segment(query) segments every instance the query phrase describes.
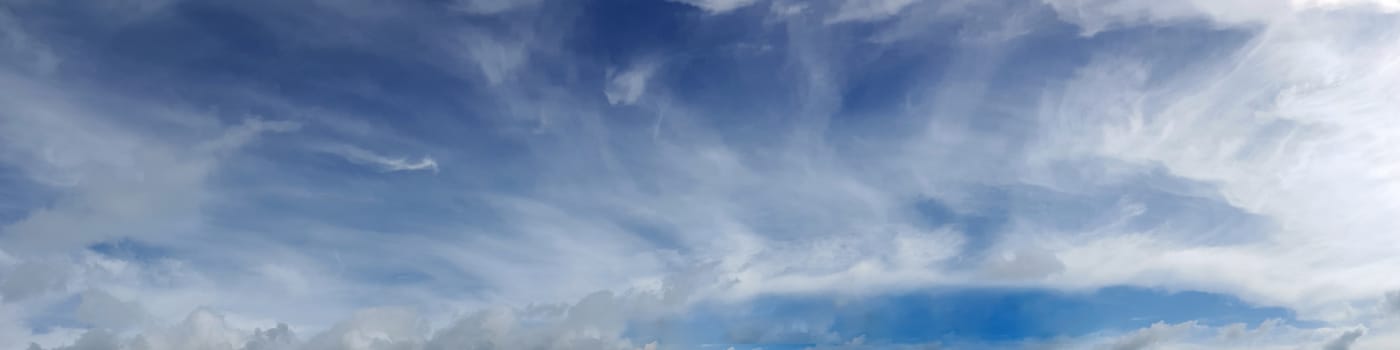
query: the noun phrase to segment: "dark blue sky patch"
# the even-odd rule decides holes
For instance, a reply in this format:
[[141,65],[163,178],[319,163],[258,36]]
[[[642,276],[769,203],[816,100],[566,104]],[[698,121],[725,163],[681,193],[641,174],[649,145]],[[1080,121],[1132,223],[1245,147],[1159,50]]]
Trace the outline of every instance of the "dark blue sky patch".
[[61,192],[35,181],[31,176],[20,169],[10,166],[0,165],[0,199],[0,225],[6,225],[25,218],[35,209],[47,207],[59,200]]
[[[740,305],[710,305],[698,307],[683,318],[632,324],[628,333],[643,338],[656,338],[668,343],[693,344],[713,343],[754,345],[785,344],[840,344],[863,334],[867,344],[901,344],[979,342],[993,343],[1080,336],[1103,331],[1130,331],[1161,322],[1171,324],[1193,321],[1209,326],[1243,323],[1253,327],[1268,319],[1280,319],[1289,324],[1300,325],[1291,312],[1281,308],[1251,306],[1227,295],[1190,291],[1176,292],[1130,287],[1112,287],[1089,293],[1071,293],[1032,289],[976,289],[930,290],[926,292],[853,298],[818,296],[765,297]],[[683,337],[673,339],[671,329],[691,330]]]
[[150,244],[140,241],[128,238],[121,238],[90,245],[89,250],[109,258],[130,261],[140,263],[151,263],[162,259],[174,257],[174,251],[168,248]]
[[50,332],[58,328],[64,328],[85,329],[90,326],[78,320],[76,312],[82,301],[81,294],[76,294],[64,298],[60,301],[46,306],[42,312],[35,313],[34,315],[24,320],[25,324],[32,329],[37,334],[42,334]]

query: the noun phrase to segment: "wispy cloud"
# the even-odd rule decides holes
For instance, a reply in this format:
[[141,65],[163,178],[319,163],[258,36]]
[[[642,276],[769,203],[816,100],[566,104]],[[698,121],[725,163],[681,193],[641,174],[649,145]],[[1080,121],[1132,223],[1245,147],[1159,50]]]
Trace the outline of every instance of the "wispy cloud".
[[625,68],[611,71],[608,84],[603,92],[610,104],[619,105],[628,105],[636,103],[646,91],[648,81],[659,66],[656,62],[648,60]]
[[439,171],[438,163],[430,157],[424,156],[415,161],[407,158],[398,158],[385,156],[357,147],[349,145],[332,145],[334,146],[319,147],[321,151],[337,155],[352,163],[374,167],[387,172],[423,170],[429,170],[435,173]]
[[[447,2],[183,2],[101,5],[28,1],[0,4],[0,73],[0,193],[21,193],[0,215],[0,347],[167,349],[445,349],[487,344],[512,348],[651,349],[734,341],[737,348],[797,342],[819,348],[1005,347],[1138,348],[1388,348],[1400,343],[1392,298],[1400,283],[1383,278],[1400,266],[1393,213],[1400,210],[1400,125],[1392,118],[1400,108],[1400,32],[1394,3],[1382,1],[762,1],[470,1]],[[941,336],[906,342],[885,320],[892,312],[841,306],[959,291],[1029,290],[1088,296],[1113,285],[1198,293],[1297,316],[1273,321],[1254,314],[1212,315],[1190,300],[1173,300],[1172,316],[1116,313],[1096,323],[1061,316],[1076,306],[1045,300],[1034,315],[996,310],[996,325],[1076,324],[1084,329],[986,328],[977,319],[948,317],[946,328],[975,339]]]
[[722,13],[731,11],[751,5],[759,0],[668,0],[682,3],[689,4],[713,13]]

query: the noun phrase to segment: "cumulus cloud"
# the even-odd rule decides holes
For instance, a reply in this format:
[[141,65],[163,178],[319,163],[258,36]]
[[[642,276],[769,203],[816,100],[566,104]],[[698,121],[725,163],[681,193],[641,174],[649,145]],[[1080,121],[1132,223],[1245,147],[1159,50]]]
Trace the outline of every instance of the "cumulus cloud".
[[1107,345],[1106,349],[1115,350],[1140,350],[1153,348],[1180,336],[1186,331],[1194,327],[1194,323],[1186,323],[1171,325],[1160,323],[1156,323],[1149,327],[1138,330],[1132,334],[1126,335],[1118,339]]
[[413,310],[393,307],[365,309],[302,342],[285,323],[266,329],[256,328],[250,331],[230,325],[223,314],[203,309],[192,312],[181,323],[165,329],[148,330],[136,335],[124,337],[101,328],[88,331],[71,344],[52,348],[56,350],[100,349],[107,350],[165,350],[188,349],[217,350],[432,350],[489,348],[570,350],[656,350],[656,342],[636,343],[624,336],[627,322],[649,319],[666,308],[655,293],[641,292],[618,295],[605,291],[591,294],[575,303],[556,308],[544,305],[521,308],[494,308],[478,311],[452,321],[440,329],[432,330],[429,322]]

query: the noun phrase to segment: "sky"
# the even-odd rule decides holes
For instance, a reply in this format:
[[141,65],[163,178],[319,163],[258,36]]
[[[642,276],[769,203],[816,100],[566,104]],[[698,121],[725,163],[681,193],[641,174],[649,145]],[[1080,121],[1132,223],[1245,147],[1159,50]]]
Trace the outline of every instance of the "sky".
[[0,0],[0,350],[222,350],[1093,349],[1400,349],[1400,75],[1400,0],[247,0]]

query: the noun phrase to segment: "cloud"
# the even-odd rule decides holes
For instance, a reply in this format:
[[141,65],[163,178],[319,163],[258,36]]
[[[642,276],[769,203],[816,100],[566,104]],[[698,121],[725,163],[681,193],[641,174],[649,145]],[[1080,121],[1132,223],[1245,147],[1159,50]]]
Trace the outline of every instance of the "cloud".
[[752,5],[759,0],[667,0],[694,6],[705,10],[711,13],[724,13]]
[[1289,17],[1301,12],[1320,11],[1351,7],[1370,7],[1392,12],[1400,9],[1400,3],[1387,0],[1315,0],[1293,1],[1249,0],[1200,1],[1196,0],[1165,2],[1130,0],[1043,0],[1059,14],[1060,18],[1079,25],[1085,35],[1089,35],[1119,26],[1170,24],[1193,20],[1203,20],[1226,26],[1259,25]]
[[[116,335],[108,331],[99,329],[86,332],[72,345],[56,348],[54,350],[109,350],[122,348]],[[31,348],[38,348],[32,344],[31,344]]]
[[630,105],[636,103],[646,91],[648,81],[659,66],[654,62],[648,61],[635,64],[620,71],[610,74],[610,79],[604,91],[609,104],[618,105]]
[[989,258],[985,265],[984,269],[991,275],[1002,278],[1015,279],[1034,279],[1043,278],[1052,274],[1064,271],[1064,264],[1050,252],[1034,248],[1015,251],[1010,251],[1000,255]]
[[1400,315],[1400,291],[1392,291],[1386,293],[1382,299],[1380,307],[1383,314],[1393,314]]
[[1179,337],[1182,333],[1196,326],[1192,323],[1185,323],[1173,325],[1169,325],[1161,323],[1156,323],[1148,328],[1141,329],[1129,335],[1123,336],[1109,345],[1106,349],[1117,350],[1138,350],[1154,348],[1164,342],[1170,341],[1172,338]]
[[134,302],[121,300],[102,290],[95,289],[82,293],[76,312],[76,316],[79,321],[97,328],[115,330],[119,331],[125,328],[140,325],[146,317],[144,312],[139,305]]
[[[1297,263],[1298,270],[1328,276],[1372,273],[1394,262],[1366,246],[1381,243],[1373,234],[1391,226],[1370,210],[1400,205],[1388,197],[1397,184],[1382,174],[1392,171],[1368,159],[1389,159],[1395,156],[1371,136],[1394,128],[1380,115],[1400,107],[1366,91],[1393,91],[1399,82],[1354,70],[1395,54],[1397,46],[1372,40],[1356,31],[1396,29],[1370,26],[1370,19],[1348,24],[1348,13],[1302,17],[1287,24],[1275,24],[1237,48],[1223,51],[1230,59],[1180,68],[1172,63],[1133,54],[1103,56],[1083,68],[1048,108],[1046,125],[1076,125],[1050,133],[1067,137],[1041,149],[1082,149],[1096,156],[1160,164],[1177,176],[1213,182],[1230,205],[1271,218],[1287,229],[1270,232],[1272,243],[1233,247],[1188,247],[1169,242],[1163,233],[1098,238],[1102,246],[1057,254],[1067,265],[1066,273],[1084,278],[1105,273],[1123,277],[1143,273],[1143,281],[1162,278],[1151,270],[1164,268],[1184,279],[1216,285],[1232,293],[1257,296],[1259,302],[1293,305],[1308,314],[1326,300],[1352,299],[1389,290],[1383,283],[1356,283],[1347,288],[1300,285],[1296,274],[1272,276],[1266,271]],[[1355,264],[1352,259],[1360,254],[1375,257],[1376,264]],[[1224,273],[1249,282],[1233,283],[1207,275]],[[1336,234],[1328,244],[1311,238],[1325,233]],[[1342,56],[1335,52],[1366,49],[1367,54]],[[1325,251],[1316,249],[1336,244],[1347,246]],[[1095,135],[1071,142],[1072,135]],[[1133,262],[1119,266],[1106,261]]]
[[513,40],[470,33],[462,35],[455,51],[459,55],[475,64],[481,76],[485,77],[487,82],[492,85],[497,85],[509,82],[526,63],[530,55],[528,40],[517,39]]
[[[590,2],[314,3],[171,4],[115,21],[106,8],[26,2],[0,16],[5,67],[0,82],[0,186],[35,193],[0,215],[1,270],[0,344],[137,349],[300,349],[459,348],[485,344],[511,348],[646,348],[653,340],[632,331],[673,317],[725,309],[686,309],[713,302],[740,309],[766,297],[833,295],[855,301],[898,292],[994,287],[1080,291],[1123,285],[1229,294],[1251,305],[1282,306],[1324,326],[1312,329],[1162,323],[1126,333],[1111,329],[1065,342],[1091,348],[1321,346],[1363,322],[1369,335],[1344,342],[1381,347],[1389,329],[1352,308],[1400,286],[1381,278],[1398,267],[1392,213],[1400,209],[1396,152],[1396,22],[1385,6],[1350,2],[1048,1],[1041,3],[995,2],[839,1],[773,5],[772,11],[739,11],[758,1],[685,1],[710,15],[670,3],[618,17]],[[834,334],[827,314],[735,333],[736,340],[818,339],[824,346],[901,347],[878,334]],[[438,159],[467,166],[433,177],[367,177],[340,163],[301,158],[310,150],[378,171],[439,170]],[[99,248],[115,240],[159,248],[123,256]],[[682,324],[674,333],[705,333],[709,325]],[[695,269],[681,288],[662,281]],[[30,324],[58,320],[42,334]]]
[[416,161],[412,161],[405,158],[394,158],[381,155],[358,147],[347,145],[337,145],[333,146],[322,147],[322,151],[340,156],[352,163],[371,166],[386,172],[430,170],[436,174],[439,170],[437,162],[430,157],[425,156]]
[[4,302],[14,302],[45,294],[47,292],[59,289],[65,285],[69,271],[63,266],[56,263],[27,261],[5,270],[4,278],[0,278],[0,295]]
[[487,15],[516,10],[523,7],[527,7],[538,4],[539,0],[459,0],[455,2],[455,7],[468,13],[479,15]]
[[[0,152],[0,160],[20,171],[30,180],[64,194],[61,198],[42,206],[36,206],[20,220],[2,223],[0,239],[12,254],[36,255],[80,247],[114,237],[160,236],[197,225],[193,211],[197,211],[207,198],[206,184],[224,159],[262,134],[297,130],[298,123],[250,118],[227,125],[190,111],[179,121],[164,125],[197,130],[201,135],[183,139],[154,137],[108,118],[115,116],[165,116],[177,106],[157,107],[142,97],[106,95],[82,84],[52,81],[0,71],[0,89],[5,90],[5,118],[0,121],[0,141],[5,149]],[[168,122],[153,118],[152,123]]]
[[854,21],[868,21],[886,18],[897,15],[907,7],[919,2],[921,0],[894,0],[860,1],[853,0],[842,2],[836,13],[826,20],[827,23],[836,23]]
[[1335,339],[1326,343],[1322,349],[1327,350],[1346,350],[1351,348],[1358,338],[1365,334],[1365,329],[1357,329],[1348,331],[1339,336]]
[[0,7],[0,43],[10,48],[0,55],[0,60],[13,63],[20,67],[24,67],[31,71],[43,74],[54,71],[62,61],[52,50],[30,34],[6,7]]
[[245,345],[243,350],[289,350],[294,349],[295,344],[299,344],[298,339],[286,324],[279,324],[275,327],[266,330],[256,329],[251,337]]
[[432,331],[429,323],[413,310],[393,307],[364,309],[303,342],[283,323],[267,329],[246,330],[231,326],[223,314],[203,309],[192,312],[181,323],[165,329],[150,330],[125,338],[100,328],[87,331],[70,345],[55,347],[56,350],[98,349],[153,350],[197,349],[212,350],[363,350],[414,349],[429,350],[475,348],[611,350],[656,350],[657,343],[635,344],[624,337],[625,325],[636,320],[644,320],[660,310],[657,295],[646,292],[618,295],[604,291],[591,294],[575,303],[558,309],[542,306],[522,308],[495,308],[478,311],[452,321],[444,327]]

